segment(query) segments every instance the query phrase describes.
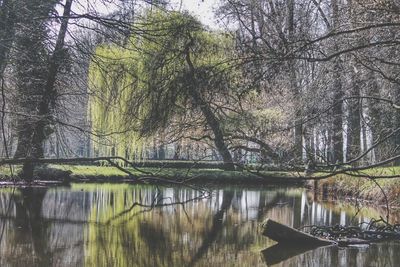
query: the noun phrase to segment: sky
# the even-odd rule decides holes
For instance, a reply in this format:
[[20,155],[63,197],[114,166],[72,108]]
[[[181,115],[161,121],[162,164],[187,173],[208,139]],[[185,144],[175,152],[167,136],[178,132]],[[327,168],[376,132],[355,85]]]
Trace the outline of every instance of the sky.
[[181,1],[182,3],[182,8],[183,10],[187,10],[193,15],[199,19],[202,23],[214,29],[218,28],[218,24],[217,24],[215,19],[213,10],[218,6],[219,1],[217,0],[184,0],[178,1],[180,0],[174,0],[174,1],[177,8],[178,9]]
[[[216,22],[214,15],[214,10],[218,5],[220,1],[218,0],[170,0],[171,4],[174,10],[186,10],[194,16],[198,18],[203,24],[208,26],[213,29],[217,29],[220,28]],[[84,13],[90,10],[95,10],[100,13],[106,14],[116,9],[116,6],[109,0],[106,6],[102,0],[79,0],[74,2],[72,10],[78,13]],[[62,13],[62,7],[60,6],[56,9],[58,9],[59,13]],[[114,2],[114,3],[121,3],[121,0]]]

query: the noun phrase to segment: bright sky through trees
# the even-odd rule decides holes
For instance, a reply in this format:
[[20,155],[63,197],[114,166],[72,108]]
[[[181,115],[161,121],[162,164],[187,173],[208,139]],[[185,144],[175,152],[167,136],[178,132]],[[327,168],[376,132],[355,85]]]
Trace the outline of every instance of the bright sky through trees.
[[178,9],[181,4],[182,10],[187,10],[193,15],[199,19],[203,24],[207,25],[212,28],[218,28],[218,26],[215,19],[214,13],[214,9],[217,8],[219,0],[184,0],[180,1],[178,0],[174,0],[174,2],[178,2],[175,5]]

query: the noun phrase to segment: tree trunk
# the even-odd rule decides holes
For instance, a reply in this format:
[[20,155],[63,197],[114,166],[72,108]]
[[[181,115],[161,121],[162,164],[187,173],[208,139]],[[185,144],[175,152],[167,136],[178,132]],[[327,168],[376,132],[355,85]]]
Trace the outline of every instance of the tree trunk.
[[[38,51],[38,47],[46,51],[45,47],[46,29],[43,20],[37,19],[32,22],[32,13],[36,12],[37,7],[35,3],[29,3],[24,12],[20,14],[23,20],[22,24],[36,32],[26,35],[26,28],[22,27],[17,37],[17,43],[19,47],[24,53],[19,61],[17,65],[20,78],[19,90],[22,100],[20,104],[26,114],[37,115],[34,117],[24,118],[18,121],[19,139],[17,149],[16,157],[37,158],[44,157],[43,145],[49,134],[49,127],[51,123],[52,111],[55,105],[57,94],[55,87],[55,83],[59,68],[62,62],[64,51],[64,41],[67,30],[68,20],[71,10],[72,0],[67,0],[64,6],[64,12],[55,47],[50,59],[44,58],[40,51]],[[24,164],[21,175],[25,179],[30,181],[33,177],[34,166],[29,162]],[[54,6],[49,2],[46,7],[50,9]],[[49,12],[42,11],[43,7],[40,5],[40,11],[47,15]]]
[[305,127],[303,130],[304,143],[306,156],[306,162],[310,162],[308,161],[314,162],[315,160],[315,156],[314,158],[315,152],[315,146],[314,141],[313,128],[308,128]]
[[229,151],[225,143],[223,133],[220,127],[220,123],[212,111],[209,105],[205,102],[196,89],[192,89],[191,94],[196,105],[199,106],[202,112],[206,119],[207,123],[213,131],[214,137],[214,142],[217,149],[223,160],[224,164],[224,169],[229,170],[234,170],[234,165],[232,156]]
[[351,97],[357,97],[348,101],[349,108],[348,106],[349,115],[348,119],[347,140],[347,147],[346,160],[348,161],[355,158],[360,152],[361,145],[360,141],[361,125],[361,108],[360,89],[360,85],[361,81],[360,80],[359,75],[354,69],[352,72],[352,87],[350,91],[351,93]]
[[[303,135],[302,112],[300,94],[300,89],[297,82],[296,67],[295,60],[289,60],[288,62],[289,76],[291,89],[293,96],[295,115],[294,122],[295,120],[294,135],[294,153],[296,161],[300,163],[302,162],[303,152]],[[291,43],[294,39],[295,30],[294,23],[294,13],[295,5],[294,0],[287,0],[287,19],[288,39]]]
[[[34,131],[34,125],[38,120],[36,111],[38,107],[38,96],[42,95],[47,73],[46,67],[47,61],[47,50],[45,46],[46,35],[46,28],[42,19],[32,19],[33,14],[41,15],[48,14],[52,5],[45,5],[38,7],[36,2],[27,0],[19,2],[20,5],[24,5],[24,8],[19,8],[16,19],[18,22],[15,34],[15,45],[19,53],[15,60],[17,101],[17,105],[21,113],[27,114],[27,116],[16,116],[16,127],[18,138],[17,150],[14,157],[29,158],[35,153],[35,149],[32,144],[32,138]],[[29,180],[33,179],[33,165],[27,163],[22,169],[20,176],[25,180]]]
[[341,74],[340,76],[341,70],[339,62],[335,62],[334,71],[333,76],[334,74],[334,97],[333,95],[334,106],[332,110],[333,112],[332,140],[333,149],[332,154],[332,159],[333,163],[339,162],[343,162],[343,126],[342,128],[343,120],[343,92],[341,78]]
[[[342,70],[340,60],[340,58],[336,58],[333,63],[333,99],[334,105],[332,110],[333,114],[332,141],[332,145],[333,149],[332,154],[332,159],[333,163],[343,162],[343,103],[342,99],[344,94],[343,91],[341,77]],[[332,9],[333,31],[339,26],[339,8],[337,0],[332,0]],[[334,51],[338,51],[337,40],[332,40],[335,42],[333,48]]]
[[61,24],[56,43],[50,62],[48,70],[48,74],[42,98],[39,104],[39,110],[38,114],[40,119],[38,123],[36,123],[32,140],[32,145],[35,149],[34,157],[43,157],[43,144],[49,135],[45,133],[47,127],[51,124],[52,110],[54,107],[57,96],[57,92],[55,88],[55,83],[60,66],[64,57],[64,42],[67,30],[69,17],[71,12],[71,6],[73,0],[67,0],[64,6],[63,18]]
[[190,80],[189,84],[190,88],[189,90],[194,103],[198,107],[199,107],[203,114],[214,135],[214,142],[217,149],[223,160],[225,170],[234,170],[235,167],[232,156],[229,151],[226,145],[224,140],[224,136],[219,122],[217,118],[211,109],[210,105],[205,101],[199,92],[195,85],[199,83],[196,82],[196,71],[194,66],[191,60],[190,53],[190,48],[192,44],[192,40],[191,42],[187,44],[184,52],[186,62],[189,68],[189,76]]
[[9,0],[3,0],[0,4],[0,62],[0,78],[3,78],[3,74],[6,67],[8,56],[14,39],[15,33],[15,15],[13,2]]
[[[370,125],[372,140],[372,144],[378,139],[380,132],[382,128],[381,113],[381,107],[379,101],[372,99],[368,99],[367,106],[370,119]],[[367,88],[368,88],[367,92],[367,96],[380,97],[380,92],[374,72],[370,71],[368,74],[369,79]],[[382,159],[381,155],[382,145],[380,145],[373,148],[376,162]],[[364,151],[367,149],[366,144],[366,131],[364,131],[366,124],[363,127],[363,139],[365,140]]]
[[[393,125],[394,129],[399,129],[400,127],[400,114],[399,110],[395,109],[394,112]],[[399,131],[395,134],[394,139],[394,146],[397,150],[396,149],[396,153],[399,153],[400,145],[400,131]],[[394,91],[394,101],[396,104],[400,103],[400,87],[396,86],[395,90]],[[400,164],[400,159],[398,159],[393,163],[397,166],[399,166]]]

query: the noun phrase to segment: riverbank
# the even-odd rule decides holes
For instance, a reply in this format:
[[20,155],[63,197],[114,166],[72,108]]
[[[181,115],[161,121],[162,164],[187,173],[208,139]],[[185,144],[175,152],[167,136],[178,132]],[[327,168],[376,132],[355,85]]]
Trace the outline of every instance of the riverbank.
[[[372,205],[396,207],[400,208],[400,167],[386,167],[384,168],[377,168],[365,171],[363,174],[356,174],[362,177],[356,177],[344,174],[337,175],[314,183],[314,181],[308,181],[306,185],[316,191],[319,195],[334,198],[346,198],[353,201],[364,202]],[[369,177],[388,176],[393,176],[392,178],[376,179],[372,179]]]
[[225,171],[221,169],[195,168],[191,169],[185,168],[162,168],[146,167],[138,169],[132,168],[125,168],[131,175],[114,167],[96,166],[64,165],[54,165],[53,168],[71,172],[70,176],[72,181],[133,181],[138,178],[146,180],[161,181],[188,182],[198,184],[214,183],[215,184],[267,184],[271,183],[304,185],[304,181],[298,178],[295,173],[279,171],[264,171],[258,175],[245,171]]
[[[155,183],[184,182],[203,185],[212,184],[273,184],[304,185],[304,180],[299,179],[297,173],[293,172],[275,171],[263,171],[258,174],[255,174],[248,171],[226,171],[216,168],[177,168],[165,167],[161,168],[149,167],[132,168],[128,167],[123,169],[119,169],[115,167],[107,166],[79,165],[58,165],[48,164],[44,172],[40,172],[36,175],[42,184],[48,181],[58,181],[61,183],[66,180],[70,182],[126,182],[133,183],[141,181],[142,182]],[[3,167],[0,171],[3,178],[1,183],[11,185],[12,181],[9,170]],[[18,173],[19,169],[17,165],[14,170],[14,173]],[[68,177],[62,177],[63,172]]]
[[[37,175],[40,179],[34,183],[39,186],[48,186],[62,184],[66,182],[121,182],[136,183],[140,182],[151,183],[178,183],[185,182],[200,185],[218,184],[239,185],[243,184],[250,185],[269,185],[273,184],[294,185],[306,186],[322,196],[329,196],[333,198],[345,198],[356,201],[361,201],[376,205],[386,205],[386,203],[393,207],[400,207],[400,167],[375,168],[364,172],[365,176],[361,177],[353,177],[348,175],[340,174],[327,179],[321,180],[316,183],[311,180],[306,182],[299,178],[299,172],[281,171],[263,171],[258,174],[255,174],[248,171],[226,171],[216,168],[158,168],[154,167],[126,168],[127,173],[115,167],[105,166],[81,165],[54,165],[50,164],[46,166],[52,171],[46,173]],[[0,185],[7,186],[16,184],[10,178],[10,170],[4,166],[0,171],[3,178],[0,182]],[[381,179],[372,180],[364,177],[381,175],[388,176],[396,176],[397,173],[399,178]],[[62,179],[62,173],[68,173],[68,179]],[[12,173],[17,173],[20,169],[16,165]],[[26,186],[26,183],[20,182],[16,186]]]

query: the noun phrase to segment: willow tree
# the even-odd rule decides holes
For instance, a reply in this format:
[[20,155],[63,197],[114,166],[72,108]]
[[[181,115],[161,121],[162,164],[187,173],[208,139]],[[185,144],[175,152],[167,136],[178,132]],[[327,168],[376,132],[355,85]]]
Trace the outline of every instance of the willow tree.
[[93,139],[93,148],[95,156],[120,156],[129,158],[138,152],[134,149],[142,144],[139,141],[139,137],[136,130],[121,123],[123,114],[127,112],[126,105],[132,91],[137,85],[137,69],[134,64],[131,64],[135,53],[115,47],[109,46],[102,46],[97,48],[89,70],[89,87],[91,91],[89,102],[89,111],[90,119],[93,131],[97,137]]
[[[132,36],[129,45],[123,49],[107,46],[98,49],[103,67],[94,66],[91,74],[96,86],[92,86],[101,98],[92,98],[91,118],[97,131],[107,132],[135,132],[139,138],[148,137],[167,127],[173,118],[193,112],[200,112],[204,118],[206,126],[212,133],[215,146],[223,159],[226,169],[234,169],[232,157],[224,140],[224,134],[220,123],[220,119],[213,108],[213,101],[219,101],[229,92],[233,74],[232,67],[229,63],[233,45],[233,41],[226,34],[209,32],[194,18],[186,13],[159,11],[149,11],[138,27],[142,28],[144,34]],[[112,123],[113,129],[108,128]]]

